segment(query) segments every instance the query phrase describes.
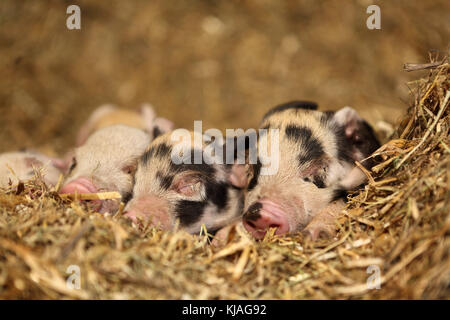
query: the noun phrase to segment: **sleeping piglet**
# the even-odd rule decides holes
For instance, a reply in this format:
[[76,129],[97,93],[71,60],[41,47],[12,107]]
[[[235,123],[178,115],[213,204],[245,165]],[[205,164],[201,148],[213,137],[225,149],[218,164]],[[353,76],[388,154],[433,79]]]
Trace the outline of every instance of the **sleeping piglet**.
[[8,187],[10,180],[13,185],[18,183],[20,181],[24,181],[32,179],[35,175],[35,169],[41,172],[44,182],[49,186],[55,186],[64,167],[64,163],[62,160],[44,155],[40,153],[31,151],[19,151],[15,152],[11,152],[0,154],[0,187]]
[[[203,224],[210,233],[214,233],[219,229],[233,222],[242,218],[243,198],[243,188],[246,183],[244,165],[230,164],[224,164],[223,156],[212,152],[205,152],[207,146],[225,148],[225,143],[217,141],[199,144],[194,144],[194,133],[184,129],[177,129],[171,133],[167,133],[154,140],[139,161],[135,177],[135,184],[132,197],[125,209],[125,215],[137,223],[141,221],[165,230],[173,230],[178,223],[180,227],[190,233],[199,233]],[[195,162],[196,157],[202,161]]]
[[[75,149],[73,158],[64,184],[60,191],[61,194],[74,193],[86,193],[109,192],[116,191],[120,193],[124,202],[128,200],[133,186],[134,178],[134,174],[139,157],[144,153],[150,141],[149,135],[142,130],[122,125],[114,125],[106,127],[95,132],[91,135],[83,145]],[[95,209],[102,213],[107,212],[114,213],[119,207],[120,202],[117,200],[104,200],[102,201],[94,201]]]
[[[365,176],[354,162],[363,160],[378,148],[379,144],[371,127],[351,107],[346,107],[336,112],[318,112],[316,103],[295,101],[275,107],[264,116],[260,128],[268,130],[259,134],[259,139],[265,135],[269,144],[274,143],[278,145],[279,156],[278,169],[274,174],[260,175],[263,166],[260,161],[249,166],[249,180],[246,193],[243,225],[255,238],[262,239],[269,228],[276,228],[275,234],[279,235],[301,231],[316,239],[320,236],[332,236],[335,232],[335,219],[346,204],[343,199],[347,191],[359,186],[365,182]],[[278,130],[279,137],[275,141],[271,141],[272,129]],[[368,161],[362,161],[363,166],[369,167],[373,164]]]
[[173,123],[165,118],[157,117],[154,110],[150,104],[146,104],[142,105],[139,112],[133,110],[123,109],[109,104],[105,104],[97,108],[79,130],[76,143],[77,147],[83,145],[92,133],[98,130],[112,125],[121,124],[146,131],[151,139],[163,133],[173,129]]

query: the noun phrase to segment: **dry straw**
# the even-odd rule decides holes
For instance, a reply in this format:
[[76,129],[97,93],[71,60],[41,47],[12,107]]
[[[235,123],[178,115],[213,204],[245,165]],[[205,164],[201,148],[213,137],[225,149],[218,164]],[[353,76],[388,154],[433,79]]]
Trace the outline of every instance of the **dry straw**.
[[[425,67],[432,68],[428,77],[411,83],[412,103],[407,115],[399,125],[393,137],[376,152],[379,162],[368,174],[371,182],[363,189],[351,194],[343,217],[337,222],[338,234],[336,238],[312,243],[300,234],[280,238],[270,235],[260,242],[254,241],[240,228],[233,229],[226,243],[219,247],[210,245],[207,235],[192,236],[183,232],[162,232],[148,226],[142,233],[136,230],[119,214],[108,216],[89,211],[75,200],[63,199],[53,190],[49,190],[38,177],[33,181],[0,192],[0,298],[57,299],[64,298],[97,299],[190,299],[240,299],[363,298],[450,298],[450,244],[449,185],[450,181],[449,96],[449,65],[446,61]],[[67,269],[71,264],[80,267],[81,287],[78,291],[67,286]]]

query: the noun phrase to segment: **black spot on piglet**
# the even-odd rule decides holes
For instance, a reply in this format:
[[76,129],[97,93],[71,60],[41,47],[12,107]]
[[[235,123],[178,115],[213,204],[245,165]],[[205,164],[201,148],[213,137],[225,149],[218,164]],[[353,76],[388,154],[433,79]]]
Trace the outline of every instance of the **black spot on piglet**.
[[199,221],[204,212],[204,209],[207,203],[206,201],[201,201],[179,200],[175,206],[175,211],[177,218],[179,218],[181,226],[187,226]]
[[208,181],[205,186],[206,190],[206,194],[207,198],[211,200],[218,208],[220,210],[224,209],[226,207],[228,200],[228,183],[222,182],[220,182]]
[[250,206],[244,215],[244,219],[246,220],[250,220],[254,221],[260,218],[261,217],[260,213],[259,213],[262,207],[262,204],[259,202],[255,202]]
[[298,109],[313,110],[317,110],[318,106],[316,103],[308,101],[292,101],[277,106],[270,110],[264,115],[263,120],[272,115],[276,113],[291,109]]
[[253,176],[249,183],[247,190],[252,190],[256,185],[257,184],[261,169],[262,165],[262,163],[258,160],[256,164],[254,165],[253,166]]
[[347,194],[348,194],[346,190],[344,189],[335,189],[337,190],[333,190],[333,193],[332,198],[330,202],[340,199],[346,200]]
[[160,129],[159,127],[155,126],[153,129],[153,139],[159,136],[163,133]]
[[299,156],[298,160],[300,165],[306,162],[314,160],[319,158],[325,153],[322,146],[318,139],[313,136],[312,132],[309,128],[301,126],[288,125],[285,130],[286,137],[296,143],[301,144],[302,152]]
[[160,183],[160,185],[163,190],[167,190],[171,187],[173,180],[174,176],[172,175],[164,175],[162,171],[157,171],[156,176]]
[[[372,153],[381,146],[377,138],[373,129],[366,121],[362,121],[359,125],[358,128],[349,139],[353,143],[355,148],[359,150],[363,155],[363,157],[366,157]],[[371,168],[375,164],[373,159],[369,159],[369,160],[362,163],[366,168]]]
[[324,181],[324,177],[320,176],[314,176],[313,181],[314,185],[316,185],[316,187],[321,188],[325,188],[326,186]]
[[163,143],[152,147],[142,155],[141,159],[142,163],[146,164],[152,157],[164,158],[170,156],[172,151],[172,148],[166,144]]

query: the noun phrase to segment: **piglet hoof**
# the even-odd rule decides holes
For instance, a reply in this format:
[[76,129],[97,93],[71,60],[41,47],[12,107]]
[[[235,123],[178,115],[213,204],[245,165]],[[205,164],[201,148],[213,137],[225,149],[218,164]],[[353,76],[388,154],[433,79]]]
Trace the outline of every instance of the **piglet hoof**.
[[242,233],[245,232],[242,223],[242,221],[236,221],[224,227],[223,227],[216,232],[212,241],[211,242],[211,246],[215,247],[216,248],[222,248],[226,245],[233,241],[236,237],[242,236]]
[[236,225],[235,224],[231,224],[231,225],[226,226],[218,230],[214,236],[213,240],[211,241],[211,245],[216,248],[221,248],[231,241],[233,237],[236,230],[235,229]]
[[310,237],[312,241],[315,241],[321,238],[324,239],[328,239],[333,237],[336,235],[336,231],[334,225],[332,225],[318,221],[314,221],[308,225],[302,232],[305,236]]

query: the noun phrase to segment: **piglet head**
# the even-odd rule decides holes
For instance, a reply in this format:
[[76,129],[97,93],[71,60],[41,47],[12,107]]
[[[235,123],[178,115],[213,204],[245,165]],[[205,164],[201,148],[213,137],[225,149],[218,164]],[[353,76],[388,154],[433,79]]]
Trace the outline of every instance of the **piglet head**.
[[[240,218],[243,204],[243,193],[242,188],[246,181],[239,176],[245,172],[240,166],[234,165],[219,164],[212,161],[203,161],[197,164],[193,163],[195,155],[203,154],[203,157],[208,157],[201,148],[192,147],[191,142],[192,133],[184,129],[188,139],[177,144],[171,139],[172,133],[166,134],[154,140],[139,161],[135,177],[136,181],[133,191],[133,196],[125,209],[125,215],[135,222],[141,221],[165,230],[172,230],[178,223],[181,228],[191,233],[199,232],[203,224],[209,232],[213,232]],[[182,153],[189,156],[192,161],[177,162],[172,158],[175,147]]]
[[[279,167],[277,172],[269,175],[260,174],[264,167],[261,162],[250,166],[249,182],[245,200],[243,223],[246,230],[257,239],[262,239],[270,228],[275,228],[275,234],[280,235],[302,230],[312,219],[315,213],[327,205],[334,195],[333,189],[327,187],[326,171],[329,170],[330,163],[322,158],[302,164],[298,164],[298,154],[291,144],[288,152],[280,155]],[[289,140],[283,143],[289,144]]]
[[[278,148],[268,148],[278,151],[278,170],[264,175],[265,164],[261,161],[251,165],[244,209],[244,226],[255,238],[262,239],[269,228],[276,228],[275,234],[279,235],[303,230],[316,215],[333,201],[343,196],[346,191],[364,182],[365,175],[355,166],[354,160],[361,161],[377,148],[378,144],[371,128],[353,109],[346,107],[335,113],[331,112],[326,113],[317,111],[298,103],[291,103],[275,108],[264,117],[261,128],[268,129],[267,133],[260,134],[257,148],[261,148],[261,141],[266,138],[267,146],[276,144]],[[271,132],[272,128],[276,130],[276,134]]]
[[[203,200],[202,191],[204,194],[203,185],[205,178],[199,173],[193,170],[180,173],[174,176],[167,190],[159,190],[155,192],[150,191],[151,188],[143,188],[148,190],[144,192],[139,188],[135,188],[135,195],[127,207],[125,215],[130,218],[133,222],[138,223],[138,219],[142,219],[152,225],[164,230],[170,230],[174,225],[176,217],[172,213],[177,210],[176,203],[181,203],[190,204],[195,210],[195,206],[199,206]],[[140,171],[139,176],[143,173]],[[162,188],[165,189],[167,185]]]
[[[126,202],[129,198],[132,190],[137,163],[138,159],[144,152],[149,142],[149,136],[141,130],[121,125],[114,125],[97,131],[89,137],[85,144],[75,150],[73,158],[64,184],[60,191],[61,194],[72,193],[86,193],[109,192],[115,191],[120,193],[122,197],[122,201]],[[94,209],[100,212],[114,212],[119,208],[120,200],[105,200],[90,202],[94,205]]]

